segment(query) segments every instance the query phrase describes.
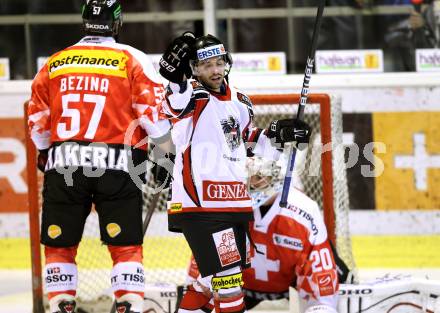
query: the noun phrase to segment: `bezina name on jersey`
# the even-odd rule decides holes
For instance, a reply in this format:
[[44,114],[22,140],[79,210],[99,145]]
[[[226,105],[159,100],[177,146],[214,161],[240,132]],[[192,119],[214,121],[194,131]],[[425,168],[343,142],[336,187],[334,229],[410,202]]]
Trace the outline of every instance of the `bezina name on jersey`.
[[208,91],[196,81],[189,80],[185,91],[180,94],[178,84],[169,83],[167,97],[167,102],[164,106],[164,112],[175,120],[172,132],[173,141],[176,145],[176,160],[173,173],[174,178],[172,196],[169,206],[169,214],[192,212],[244,212],[252,216],[251,200],[247,190],[247,181],[246,160],[247,156],[255,154],[274,160],[278,159],[280,152],[272,146],[269,139],[261,129],[253,127],[252,120],[252,105],[248,97],[224,82],[225,91],[221,94]]

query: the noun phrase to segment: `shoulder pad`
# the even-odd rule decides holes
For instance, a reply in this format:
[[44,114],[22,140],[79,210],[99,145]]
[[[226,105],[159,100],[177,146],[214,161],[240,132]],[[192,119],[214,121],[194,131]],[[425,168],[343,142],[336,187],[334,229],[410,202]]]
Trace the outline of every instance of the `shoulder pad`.
[[210,93],[209,92],[202,84],[195,80],[190,82],[193,88],[193,93],[192,98],[194,98],[196,100],[203,99],[207,99],[209,100]]
[[193,89],[200,88],[204,88],[203,85],[196,80],[191,80],[190,83],[192,85]]

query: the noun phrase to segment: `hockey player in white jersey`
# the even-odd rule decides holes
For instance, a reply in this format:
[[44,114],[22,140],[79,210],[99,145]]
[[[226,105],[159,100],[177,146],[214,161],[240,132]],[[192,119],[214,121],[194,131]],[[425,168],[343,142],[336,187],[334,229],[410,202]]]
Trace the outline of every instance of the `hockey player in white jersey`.
[[[289,287],[294,287],[303,300],[301,312],[336,313],[338,288],[339,286],[338,277],[345,281],[347,271],[345,264],[337,262],[339,266],[337,274],[337,267],[324,222],[319,210],[317,203],[300,191],[292,187],[288,199],[288,206],[284,208],[279,207],[280,193],[276,191],[281,185],[282,179],[281,166],[274,162],[255,157],[248,160],[249,175],[250,179],[249,183],[253,204],[255,221],[251,224],[250,235],[258,251],[253,253],[251,261],[251,267],[243,271],[244,289],[246,309],[251,309],[264,300],[275,300],[289,297]],[[199,313],[211,311],[214,304],[209,288],[200,277],[196,262],[192,259],[188,274],[188,287],[179,307],[179,313]]]
[[[183,232],[196,260],[202,275],[214,294],[214,306],[217,312],[241,312],[245,310],[242,289],[242,268],[248,267],[250,260],[247,237],[249,221],[253,219],[251,200],[247,186],[246,157],[255,154],[271,159],[278,159],[283,144],[287,142],[308,143],[310,136],[310,128],[306,123],[296,120],[277,120],[272,122],[268,129],[259,129],[252,126],[252,103],[246,95],[228,84],[226,78],[233,61],[221,41],[211,35],[195,38],[190,34],[185,34],[172,42],[164,54],[160,62],[160,73],[171,82],[168,87],[167,101],[163,108],[173,121],[172,139],[176,147],[176,155],[173,173],[172,194],[168,209],[170,230]],[[191,75],[196,79],[188,79]]]

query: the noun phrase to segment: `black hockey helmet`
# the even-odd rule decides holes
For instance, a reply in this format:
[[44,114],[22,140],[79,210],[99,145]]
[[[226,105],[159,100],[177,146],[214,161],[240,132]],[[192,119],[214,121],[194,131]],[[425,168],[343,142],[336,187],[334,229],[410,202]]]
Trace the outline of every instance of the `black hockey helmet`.
[[219,39],[210,34],[203,36],[196,38],[195,43],[194,41],[192,56],[190,57],[191,61],[190,63],[193,68],[194,73],[194,66],[200,61],[208,59],[213,57],[222,56],[224,60],[227,65],[225,75],[229,74],[230,67],[232,66],[233,62],[232,58],[230,54],[226,49],[223,44]]
[[122,12],[119,0],[86,0],[82,7],[82,15],[84,30],[87,35],[110,36],[117,36],[122,25]]

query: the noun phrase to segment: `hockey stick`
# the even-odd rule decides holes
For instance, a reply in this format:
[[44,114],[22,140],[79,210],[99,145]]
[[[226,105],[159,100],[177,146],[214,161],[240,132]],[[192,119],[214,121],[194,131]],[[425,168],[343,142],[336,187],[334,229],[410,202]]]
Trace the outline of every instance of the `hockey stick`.
[[[146,214],[143,221],[142,229],[143,237],[145,236],[147,230],[153,214],[156,208],[160,198],[161,192],[163,190],[159,190],[154,194],[150,203],[147,209]],[[115,313],[116,311],[116,299],[115,299],[112,305],[110,313]]]
[[[299,104],[297,114],[297,119],[303,120],[305,106],[308,98],[311,75],[313,71],[315,54],[319,33],[321,26],[322,18],[325,5],[325,0],[320,0],[318,7],[312,36],[312,40],[309,53],[307,60]],[[291,182],[294,165],[295,165],[296,149],[292,147],[290,154],[288,167],[286,173],[283,184],[283,188],[280,203],[281,207],[287,207],[287,200]]]

